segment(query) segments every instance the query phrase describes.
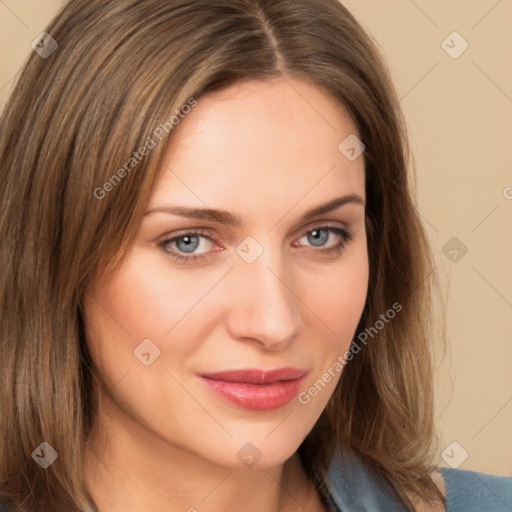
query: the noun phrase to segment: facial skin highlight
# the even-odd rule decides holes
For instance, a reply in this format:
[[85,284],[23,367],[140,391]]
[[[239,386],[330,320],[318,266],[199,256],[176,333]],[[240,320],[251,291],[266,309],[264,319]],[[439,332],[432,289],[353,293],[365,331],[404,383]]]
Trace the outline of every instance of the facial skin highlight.
[[[311,497],[304,490],[304,475],[294,454],[323,411],[342,373],[305,405],[295,397],[285,405],[268,410],[251,410],[222,398],[207,386],[200,374],[238,369],[272,370],[292,367],[306,372],[298,391],[307,391],[351,344],[367,297],[368,263],[364,208],[365,194],[364,155],[350,162],[337,148],[349,134],[359,134],[348,114],[321,89],[301,79],[289,78],[262,82],[248,81],[198,98],[198,105],[173,131],[163,168],[140,224],[135,243],[118,271],[107,281],[91,283],[83,301],[88,348],[101,376],[101,415],[96,415],[87,463],[91,493],[104,512],[153,510],[214,512],[229,510],[290,510]],[[239,226],[166,212],[176,207],[223,210],[240,218]],[[147,367],[133,353],[148,338],[161,352]],[[345,195],[352,199],[333,210],[302,221],[305,212]],[[249,467],[241,456],[248,451],[258,461]],[[295,494],[293,500],[282,488],[283,484]],[[246,261],[261,251],[253,262]]]

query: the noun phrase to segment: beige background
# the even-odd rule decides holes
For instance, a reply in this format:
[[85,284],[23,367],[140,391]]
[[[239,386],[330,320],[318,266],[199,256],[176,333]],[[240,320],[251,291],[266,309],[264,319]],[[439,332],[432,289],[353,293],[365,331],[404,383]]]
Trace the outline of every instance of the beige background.
[[[447,320],[450,351],[439,369],[437,409],[438,425],[441,433],[440,464],[512,476],[512,64],[512,0],[344,0],[345,4],[368,30],[384,51],[393,73],[407,120],[417,167],[420,209],[435,253],[437,266],[447,298]],[[31,49],[30,44],[44,28],[62,2],[58,0],[0,0],[0,110],[5,103],[18,70]],[[448,35],[455,31],[470,45],[458,58],[452,58],[443,48],[453,53],[461,50],[463,41]],[[457,246],[446,245],[455,236],[468,250],[464,256]]]

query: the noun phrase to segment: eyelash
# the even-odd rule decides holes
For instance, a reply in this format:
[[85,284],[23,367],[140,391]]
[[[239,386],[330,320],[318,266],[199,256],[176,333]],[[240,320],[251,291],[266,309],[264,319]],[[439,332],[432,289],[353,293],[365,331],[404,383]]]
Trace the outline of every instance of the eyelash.
[[[179,253],[167,249],[168,245],[181,239],[190,236],[200,236],[210,241],[215,243],[214,238],[207,233],[199,229],[192,229],[178,236],[161,241],[159,245],[166,254],[178,262],[187,263],[201,259],[208,256],[208,254],[193,255],[185,256]],[[319,226],[304,232],[299,238],[300,238],[315,231],[320,231],[324,230],[337,235],[341,237],[340,242],[333,246],[326,249],[320,249],[314,252],[330,255],[332,254],[336,255],[340,254],[347,244],[352,238],[351,234],[346,230],[337,226],[325,225]]]

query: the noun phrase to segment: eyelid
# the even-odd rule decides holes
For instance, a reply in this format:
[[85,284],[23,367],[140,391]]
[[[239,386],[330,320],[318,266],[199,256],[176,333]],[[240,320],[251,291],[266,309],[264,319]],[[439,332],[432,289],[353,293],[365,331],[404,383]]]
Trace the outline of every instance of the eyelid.
[[185,228],[177,231],[173,231],[165,234],[159,237],[162,241],[179,238],[185,236],[189,234],[199,234],[207,238],[212,238],[215,236],[210,233],[208,228]]
[[301,234],[298,236],[302,236],[310,231],[324,227],[333,227],[349,231],[348,223],[337,220],[318,220],[316,221],[312,221],[304,227],[300,228],[299,233]]

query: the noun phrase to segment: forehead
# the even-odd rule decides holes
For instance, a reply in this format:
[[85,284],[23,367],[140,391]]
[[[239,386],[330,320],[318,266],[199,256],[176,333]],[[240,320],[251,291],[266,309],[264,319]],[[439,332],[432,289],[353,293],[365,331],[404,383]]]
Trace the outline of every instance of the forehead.
[[253,81],[240,83],[198,99],[198,105],[173,130],[161,174],[150,200],[150,206],[176,201],[225,208],[230,206],[238,211],[249,208],[255,211],[268,210],[271,203],[291,204],[306,194],[315,202],[343,193],[357,193],[364,197],[364,156],[351,161],[340,152],[339,145],[350,134],[358,134],[354,123],[344,108],[322,89],[303,80],[288,78],[262,82]]

